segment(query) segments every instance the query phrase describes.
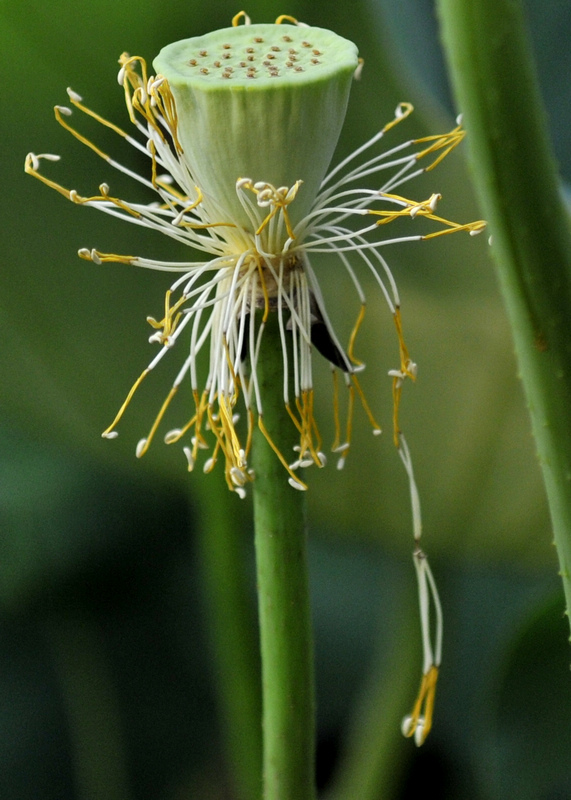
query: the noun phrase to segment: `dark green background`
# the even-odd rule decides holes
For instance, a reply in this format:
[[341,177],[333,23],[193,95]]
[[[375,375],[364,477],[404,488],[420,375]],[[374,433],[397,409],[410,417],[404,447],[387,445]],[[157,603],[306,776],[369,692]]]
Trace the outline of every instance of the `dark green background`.
[[[196,536],[197,514],[208,531],[208,503],[228,504],[248,561],[252,558],[250,506],[223,492],[219,476],[187,475],[180,451],[156,443],[142,461],[134,459],[134,444],[145,434],[173,375],[159,369],[128,411],[118,441],[103,441],[100,435],[150,356],[146,316],[160,314],[168,278],[120,265],[95,266],[76,258],[78,247],[179,259],[175,244],[69,203],[22,173],[27,151],[61,153],[62,162],[43,166],[48,175],[86,195],[107,179],[120,195],[130,186],[56,125],[51,107],[67,101],[66,86],[71,85],[90,107],[123,126],[128,124],[116,76],[118,55],[125,50],[151,59],[166,43],[226,25],[239,8],[228,3],[93,2],[0,0],[2,225],[0,484],[0,797],[7,800],[83,798],[77,764],[109,777],[104,798],[171,799],[233,797],[224,764]],[[424,509],[425,541],[445,603],[445,649],[434,731],[420,754],[395,731],[394,779],[378,797],[416,797],[420,787],[433,786],[437,797],[570,799],[571,708],[568,637],[544,497],[507,327],[484,239],[458,236],[392,249],[387,254],[401,290],[407,344],[420,370],[416,386],[405,386],[401,418],[414,458]],[[317,647],[321,782],[328,779],[355,701],[379,652],[381,667],[401,638],[417,637],[416,617],[405,614],[414,586],[406,479],[389,434],[375,439],[358,413],[354,447],[343,473],[330,466],[310,476],[310,550]],[[389,120],[398,101],[411,100],[418,109],[404,136],[441,132],[454,122],[431,2],[378,0],[340,4],[294,2],[287,8],[259,0],[246,8],[254,21],[266,22],[285,12],[354,40],[366,61],[362,81],[355,85],[338,155],[342,157]],[[555,147],[564,178],[571,179],[569,87],[571,8],[567,2],[530,0],[528,11]],[[367,279],[369,307],[358,352],[368,364],[363,383],[386,432],[391,424],[390,370],[398,355],[389,313]],[[406,191],[419,199],[440,190],[442,214],[463,222],[478,217],[461,151]],[[316,261],[331,316],[346,337],[359,306],[340,270]],[[316,365],[320,426],[331,439],[330,381],[325,363]],[[107,131],[92,127],[100,145],[137,169],[140,159]],[[415,694],[417,674],[402,688],[405,714]]]

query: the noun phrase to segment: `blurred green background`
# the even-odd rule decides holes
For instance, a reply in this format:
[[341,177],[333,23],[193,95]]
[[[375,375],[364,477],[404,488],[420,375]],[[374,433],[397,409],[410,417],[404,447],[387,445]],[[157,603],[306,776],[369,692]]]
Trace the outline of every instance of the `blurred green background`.
[[[60,153],[63,161],[45,166],[44,173],[86,195],[107,179],[119,196],[130,187],[56,124],[51,107],[67,101],[68,84],[105,118],[127,126],[122,92],[116,83],[117,57],[125,50],[149,59],[171,41],[226,26],[239,8],[229,3],[151,2],[0,0],[0,44],[5,70],[1,99],[3,229],[0,463],[0,795],[3,800],[235,798],[224,750],[200,541],[221,513],[234,520],[254,604],[250,506],[225,493],[219,476],[187,475],[180,451],[157,442],[140,462],[134,456],[135,443],[146,433],[172,377],[167,366],[151,376],[130,408],[116,442],[100,438],[134,379],[150,359],[146,316],[160,314],[168,278],[120,265],[94,266],[76,258],[78,247],[179,259],[174,243],[67,202],[22,172],[27,151]],[[386,726],[390,757],[378,798],[409,798],[428,786],[439,798],[560,800],[571,798],[571,704],[568,633],[545,501],[507,326],[484,239],[459,236],[394,248],[387,253],[399,285],[407,344],[420,370],[417,384],[405,386],[401,422],[411,448],[423,504],[425,540],[445,606],[445,643],[434,730],[421,752],[401,736],[388,706],[397,705],[397,718],[409,711],[421,672],[418,653],[394,681],[394,666],[417,637],[407,481],[389,435],[374,439],[364,418],[357,413],[355,444],[343,473],[331,466],[310,476],[310,557],[317,658],[320,787],[331,788],[346,749],[347,729],[356,737],[380,690],[378,727]],[[359,0],[345,4],[293,1],[285,8],[270,0],[251,0],[246,9],[254,21],[269,22],[283,12],[356,41],[365,60],[363,79],[355,85],[337,157],[347,154],[391,118],[397,102],[410,99],[417,109],[404,136],[443,132],[454,118],[431,0]],[[566,0],[529,0],[527,10],[554,143],[564,180],[571,181],[571,104],[569,98],[571,7]],[[387,370],[397,365],[398,352],[389,313],[365,276],[369,307],[357,352],[369,366],[362,381],[385,431],[391,431],[391,388]],[[462,152],[456,151],[436,170],[406,190],[419,199],[440,190],[442,215],[464,222],[478,217]],[[346,335],[359,308],[345,278],[317,260],[331,317]],[[330,383],[327,365],[317,364],[319,419],[326,441],[332,441]],[[139,157],[104,129],[92,129],[99,145],[136,169]]]

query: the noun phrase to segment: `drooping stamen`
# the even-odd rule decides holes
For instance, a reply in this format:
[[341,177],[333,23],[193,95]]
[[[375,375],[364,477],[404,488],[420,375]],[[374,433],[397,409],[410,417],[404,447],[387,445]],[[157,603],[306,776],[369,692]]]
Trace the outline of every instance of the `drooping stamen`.
[[[441,659],[442,639],[442,610],[435,582],[433,577],[425,553],[418,547],[413,555],[418,580],[419,600],[422,636],[423,654],[423,675],[418,695],[411,714],[403,720],[402,729],[405,736],[409,737],[414,735],[416,746],[422,745],[431,730],[436,687]],[[432,603],[436,618],[435,623],[434,646],[433,648],[430,621],[430,607]]]
[[352,372],[351,376],[351,380],[356,390],[366,415],[373,430],[373,435],[379,435],[382,431],[381,427],[377,422],[374,417],[356,375]]
[[258,414],[258,426],[260,429],[266,440],[290,476],[289,482],[292,487],[301,490],[307,490],[307,486],[295,473],[290,467],[279,449],[270,436],[263,422],[262,414]]
[[113,421],[103,433],[101,434],[103,438],[111,438],[112,434],[114,439],[116,433],[114,429],[116,425],[122,417],[125,411],[136,391],[144,379],[150,372],[150,368],[148,366],[141,374],[135,382],[129,392],[126,398]]
[[144,439],[140,440],[136,453],[138,458],[142,457],[147,451],[167,409],[175,395],[178,389],[178,385],[172,386],[155,419],[147,437]]
[[400,365],[400,369],[396,370],[390,370],[389,374],[393,379],[393,439],[396,447],[400,448],[400,437],[399,412],[403,381],[408,377],[413,381],[416,381],[417,367],[410,357],[403,336],[400,308],[396,306],[393,317],[397,333],[399,347]]
[[354,366],[364,366],[363,362],[356,358],[354,354],[354,347],[357,335],[365,316],[366,304],[362,302],[358,316],[351,333],[347,350],[347,354]]

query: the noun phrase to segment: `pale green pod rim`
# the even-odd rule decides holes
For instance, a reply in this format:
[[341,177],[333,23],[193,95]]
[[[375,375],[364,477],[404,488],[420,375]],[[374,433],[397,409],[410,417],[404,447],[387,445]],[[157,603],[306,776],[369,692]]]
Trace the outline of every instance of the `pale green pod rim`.
[[201,190],[236,221],[247,227],[249,222],[236,196],[236,180],[243,178],[289,187],[299,180],[304,182],[289,210],[293,225],[308,213],[332,158],[345,117],[352,77],[358,65],[358,51],[353,43],[326,29],[291,25],[255,24],[217,30],[205,35],[175,42],[163,48],[154,61],[155,71],[167,78],[175,101],[178,118],[178,137],[190,170]]

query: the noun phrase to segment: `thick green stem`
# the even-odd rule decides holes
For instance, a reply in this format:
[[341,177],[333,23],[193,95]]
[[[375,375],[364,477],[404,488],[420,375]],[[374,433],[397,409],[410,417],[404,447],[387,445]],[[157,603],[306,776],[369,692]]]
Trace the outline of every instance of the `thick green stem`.
[[[315,746],[313,653],[308,581],[304,494],[289,485],[286,472],[259,429],[254,442],[254,510],[262,669],[263,703],[264,800],[311,800],[314,796],[314,754]],[[295,429],[284,406],[282,397],[283,369],[277,320],[270,315],[264,336],[257,368],[263,403],[263,422],[273,442],[286,459],[290,457],[295,440]]]
[[521,5],[517,0],[439,0],[443,36],[459,107],[465,116],[474,181],[493,236],[492,249],[513,333],[520,370],[527,398],[548,497],[568,610],[571,606],[571,234],[550,149],[543,110]]

